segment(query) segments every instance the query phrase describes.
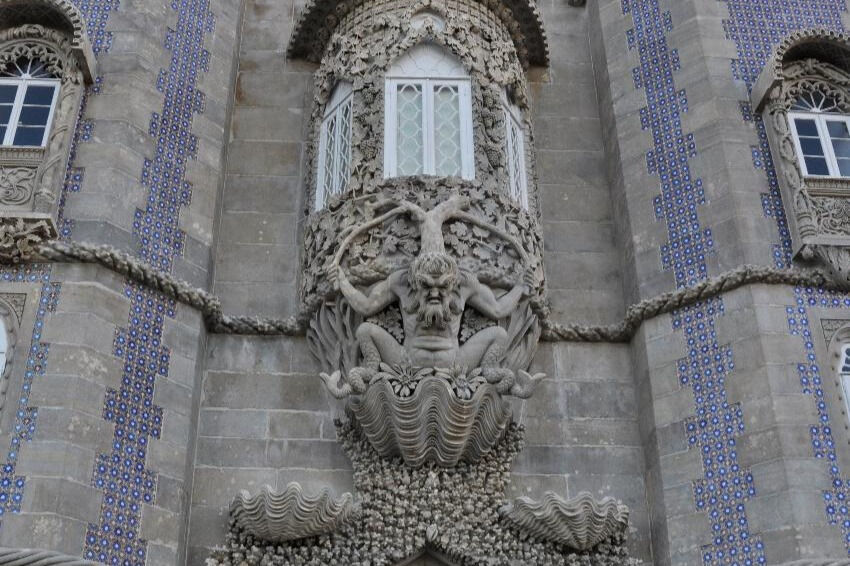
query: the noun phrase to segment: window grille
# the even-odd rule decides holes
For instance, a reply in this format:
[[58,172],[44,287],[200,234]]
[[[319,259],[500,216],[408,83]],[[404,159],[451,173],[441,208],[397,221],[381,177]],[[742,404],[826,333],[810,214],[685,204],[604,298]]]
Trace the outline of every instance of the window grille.
[[59,80],[47,70],[41,61],[23,58],[9,65],[0,75],[0,146],[44,146],[49,132],[60,84]]
[[343,193],[347,188],[350,177],[351,150],[352,110],[352,92],[350,83],[340,83],[335,89],[333,94],[326,107],[321,127],[317,177],[316,210],[323,208],[329,196]]
[[385,158],[384,177],[420,175],[458,176],[468,180],[474,178],[470,81],[461,66],[435,46],[421,45],[412,49],[393,65],[386,81],[385,142]]

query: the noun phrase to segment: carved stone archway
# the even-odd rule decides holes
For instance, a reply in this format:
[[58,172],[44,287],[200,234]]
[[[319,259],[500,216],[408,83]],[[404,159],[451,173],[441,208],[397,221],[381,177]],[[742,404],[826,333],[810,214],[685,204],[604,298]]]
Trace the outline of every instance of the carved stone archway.
[[398,563],[396,566],[456,566],[456,565],[438,552],[428,549],[426,551],[416,556]]

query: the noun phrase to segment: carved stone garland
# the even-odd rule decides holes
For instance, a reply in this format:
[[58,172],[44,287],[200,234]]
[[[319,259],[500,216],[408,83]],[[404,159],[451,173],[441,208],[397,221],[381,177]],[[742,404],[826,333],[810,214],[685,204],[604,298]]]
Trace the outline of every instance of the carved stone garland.
[[819,265],[826,269],[838,285],[845,289],[850,289],[850,182],[846,179],[820,179],[804,176],[798,157],[788,116],[792,106],[803,94],[820,93],[835,101],[835,111],[850,115],[850,74],[828,63],[815,59],[809,58],[792,62],[781,67],[781,77],[767,93],[764,116],[769,138],[776,154],[777,171],[787,211],[796,258]]
[[36,59],[45,65],[46,69],[61,81],[50,132],[44,147],[0,147],[0,259],[7,262],[18,262],[32,245],[55,238],[57,234],[56,215],[76,119],[84,87],[84,73],[71,41],[65,34],[39,25],[29,24],[0,31],[0,72],[19,59]]

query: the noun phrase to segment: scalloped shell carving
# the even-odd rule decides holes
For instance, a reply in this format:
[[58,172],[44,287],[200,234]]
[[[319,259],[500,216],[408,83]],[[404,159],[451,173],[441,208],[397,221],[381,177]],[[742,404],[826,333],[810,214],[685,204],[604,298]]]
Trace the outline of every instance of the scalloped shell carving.
[[237,527],[263,540],[274,543],[280,543],[333,532],[357,511],[351,492],[335,499],[327,488],[315,496],[305,494],[299,483],[291,482],[282,493],[275,493],[268,485],[254,496],[243,490],[231,503],[230,514]]
[[598,501],[588,492],[582,492],[570,500],[566,500],[552,492],[545,492],[541,503],[526,497],[520,497],[500,508],[501,514],[521,530],[534,537],[580,550],[587,550],[616,535],[623,534],[628,526],[629,508],[610,496]]
[[447,381],[434,377],[426,377],[419,382],[414,393],[410,397],[400,398],[393,393],[391,385],[384,381],[371,384],[364,395],[351,398],[348,407],[354,418],[376,451],[384,456],[400,455],[408,466],[419,467],[432,460],[442,467],[453,467],[462,461],[474,463],[487,453],[501,438],[511,419],[511,405],[501,397],[492,385],[485,384],[477,388],[469,401],[458,398]]

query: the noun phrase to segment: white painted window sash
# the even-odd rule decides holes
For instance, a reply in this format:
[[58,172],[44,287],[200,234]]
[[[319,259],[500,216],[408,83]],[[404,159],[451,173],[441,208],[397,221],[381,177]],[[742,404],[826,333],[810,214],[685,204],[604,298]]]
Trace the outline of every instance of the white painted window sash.
[[[799,163],[804,176],[824,178],[830,178],[834,177],[845,178],[841,174],[834,151],[832,140],[827,127],[827,122],[843,122],[850,130],[850,117],[802,112],[789,112],[788,117],[792,131],[795,148]],[[829,173],[828,175],[821,175],[809,173],[804,156],[796,122],[797,118],[811,120],[815,122]]]
[[404,77],[402,78],[388,78],[385,82],[385,113],[384,178],[397,177],[397,158],[398,90],[405,85],[417,86],[421,89],[422,103],[422,122],[423,174],[434,176],[436,169],[434,118],[434,92],[442,86],[456,87],[458,92],[461,167],[460,176],[468,180],[474,179],[474,143],[472,134],[471,91],[469,79],[435,79],[419,77]]
[[9,85],[17,87],[15,100],[12,106],[11,114],[4,138],[0,142],[0,146],[12,146],[16,134],[26,92],[29,86],[48,86],[53,87],[53,96],[50,103],[50,107],[47,120],[41,142],[38,146],[43,147],[45,144],[51,128],[57,99],[59,90],[59,81],[54,79],[0,78],[0,85]]

